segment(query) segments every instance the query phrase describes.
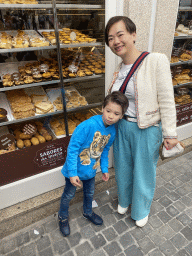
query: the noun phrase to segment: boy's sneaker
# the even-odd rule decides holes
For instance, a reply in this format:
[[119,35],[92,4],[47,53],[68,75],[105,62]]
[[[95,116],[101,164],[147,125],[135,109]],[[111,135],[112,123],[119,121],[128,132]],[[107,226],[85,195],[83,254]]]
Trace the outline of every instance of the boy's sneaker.
[[84,217],[92,222],[93,224],[98,225],[102,225],[103,223],[103,219],[99,216],[93,212],[92,213],[91,215],[83,214]]
[[63,236],[68,236],[70,233],[70,228],[69,224],[68,219],[62,220],[59,218],[59,227],[61,232]]

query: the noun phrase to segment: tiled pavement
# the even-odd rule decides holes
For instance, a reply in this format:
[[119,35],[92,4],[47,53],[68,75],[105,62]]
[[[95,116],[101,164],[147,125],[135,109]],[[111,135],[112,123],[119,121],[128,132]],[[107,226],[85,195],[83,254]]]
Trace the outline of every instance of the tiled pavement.
[[151,210],[149,221],[145,227],[141,228],[136,227],[134,222],[130,217],[130,211],[122,216],[117,213],[117,191],[116,187],[112,188],[108,191],[103,192],[95,197],[98,207],[94,209],[96,213],[100,214],[104,220],[104,225],[99,227],[92,224],[82,217],[82,203],[71,206],[70,211],[70,219],[71,235],[66,238],[62,237],[58,228],[57,214],[51,216],[13,234],[0,241],[0,256],[4,255],[9,256],[112,256],[134,256],[138,256],[142,255],[151,256],[170,256],[174,255],[179,256],[185,256],[192,255],[192,151],[184,155],[162,165],[157,168],[157,183],[155,195]]

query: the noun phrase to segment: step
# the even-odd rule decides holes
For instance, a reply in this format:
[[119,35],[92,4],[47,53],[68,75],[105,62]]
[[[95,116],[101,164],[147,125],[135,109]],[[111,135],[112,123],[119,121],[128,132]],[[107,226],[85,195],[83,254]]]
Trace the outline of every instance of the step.
[[[54,190],[35,197],[22,202],[4,209],[0,210],[0,239],[7,236],[36,222],[58,212],[60,202],[60,198],[63,191],[63,186]],[[113,168],[109,169],[110,178],[108,182],[103,182],[102,177],[102,173],[97,173],[96,177],[95,194],[98,194],[111,188],[112,187],[116,186],[115,177],[115,172]],[[82,188],[78,188],[76,192],[75,198],[71,201],[71,205],[83,200],[83,193]],[[182,141],[185,146],[185,150],[184,154],[192,150],[192,137]],[[159,159],[158,166],[163,164],[173,159],[174,158],[163,160]]]

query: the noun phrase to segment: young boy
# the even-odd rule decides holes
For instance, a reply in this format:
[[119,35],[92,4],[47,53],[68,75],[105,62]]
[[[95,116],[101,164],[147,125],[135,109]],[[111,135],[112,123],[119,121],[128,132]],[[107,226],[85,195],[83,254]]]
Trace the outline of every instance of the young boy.
[[72,198],[75,196],[76,188],[81,186],[81,180],[83,184],[84,201],[83,199],[83,216],[96,225],[102,225],[103,221],[101,217],[96,214],[92,211],[92,204],[95,187],[95,182],[96,168],[101,167],[103,181],[109,181],[108,165],[108,153],[116,135],[115,125],[123,116],[128,106],[128,101],[126,96],[122,92],[116,91],[104,98],[103,107],[103,114],[94,116],[78,125],[72,136],[68,147],[66,161],[61,171],[65,178],[66,182],[63,194],[61,198],[60,209],[58,213],[60,232],[65,236],[70,235],[70,229],[68,219],[68,214],[69,204]]

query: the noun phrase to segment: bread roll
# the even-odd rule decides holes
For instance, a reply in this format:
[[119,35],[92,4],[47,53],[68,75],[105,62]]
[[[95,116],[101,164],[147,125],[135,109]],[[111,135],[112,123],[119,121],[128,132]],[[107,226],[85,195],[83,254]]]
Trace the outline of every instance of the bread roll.
[[22,133],[19,135],[20,139],[30,139],[31,137],[31,135]]
[[18,130],[16,130],[14,131],[15,137],[15,139],[18,140],[20,139],[20,134],[22,134],[22,132]]
[[39,143],[39,142],[38,138],[34,137],[32,137],[31,142],[33,145],[38,145]]
[[37,132],[34,136],[38,139],[40,143],[42,143],[46,142],[46,139],[38,133]]
[[18,138],[16,145],[17,143],[17,147],[21,149],[24,147],[24,143],[23,140],[19,139]]
[[25,147],[30,147],[31,146],[31,142],[28,138],[27,140],[24,140],[24,143]]

